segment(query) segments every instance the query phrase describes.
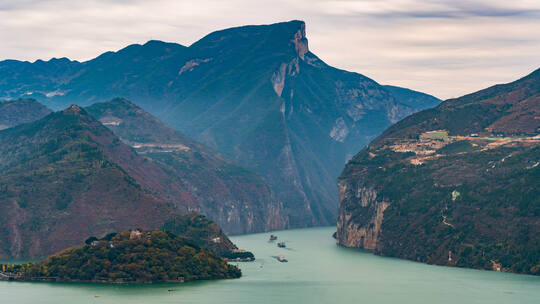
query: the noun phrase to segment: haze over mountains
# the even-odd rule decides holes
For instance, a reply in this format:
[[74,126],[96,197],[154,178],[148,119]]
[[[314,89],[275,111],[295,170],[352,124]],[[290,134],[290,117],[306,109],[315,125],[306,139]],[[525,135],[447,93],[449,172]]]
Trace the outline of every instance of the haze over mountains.
[[[185,234],[185,220],[174,222],[178,215],[200,212],[216,220],[231,233],[257,232],[282,228],[286,225],[280,215],[280,204],[262,178],[238,166],[210,149],[193,142],[167,127],[148,114],[126,100],[118,99],[109,102],[96,104],[89,111],[74,105],[65,110],[50,114],[38,120],[0,131],[0,204],[2,208],[0,228],[0,257],[33,257],[47,255],[82,242],[90,235],[102,236],[107,233],[135,227],[157,229],[165,225],[180,235]],[[197,235],[198,241],[208,239],[204,245],[222,253],[223,249],[209,240],[219,236],[226,242],[226,237],[219,231],[212,227],[212,236]],[[123,136],[121,140],[99,121],[90,115],[90,111],[105,122],[112,117],[123,121],[114,130]],[[121,141],[141,146],[136,150]],[[143,131],[153,131],[151,138]],[[20,100],[15,103],[27,103]]]
[[341,245],[371,249],[379,254],[435,264],[509,271],[521,273],[540,274],[540,123],[540,69],[512,83],[494,86],[478,92],[443,102],[437,107],[410,116],[392,126],[354,157],[346,166],[339,180],[340,198],[337,239]]
[[32,99],[19,99],[15,100],[0,101],[0,130],[12,127],[20,124],[34,121],[43,117],[52,112],[44,106],[38,102]]
[[62,59],[33,63],[13,61],[0,62],[0,90],[2,98],[33,97],[55,110],[73,103],[88,105],[122,95],[174,128],[224,154],[244,167],[262,175],[271,186],[283,205],[282,214],[288,228],[335,223],[337,214],[335,181],[346,160],[392,123],[419,110],[436,105],[439,101],[435,98],[417,92],[382,86],[362,75],[336,69],[327,65],[309,50],[304,23],[299,20],[270,25],[238,27],[212,33],[188,47],[157,41],[150,41],[143,45],[131,45],[117,52],[109,52],[83,63]]
[[167,173],[171,182],[178,182],[188,189],[197,201],[197,206],[190,206],[189,211],[201,212],[216,221],[225,232],[235,234],[259,232],[287,228],[287,217],[282,214],[283,204],[277,199],[268,185],[261,177],[239,166],[230,160],[209,148],[197,143],[169,127],[137,106],[125,99],[118,98],[107,102],[97,103],[87,108],[89,114],[113,131],[121,140],[135,149],[139,155],[149,159]]

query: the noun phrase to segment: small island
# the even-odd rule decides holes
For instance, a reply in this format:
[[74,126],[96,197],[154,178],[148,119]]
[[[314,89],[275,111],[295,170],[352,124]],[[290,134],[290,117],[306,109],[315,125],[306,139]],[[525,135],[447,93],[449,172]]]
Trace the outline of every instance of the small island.
[[255,257],[253,253],[242,249],[233,249],[232,251],[226,252],[221,255],[224,258],[228,261],[243,262],[251,262],[255,260]]
[[199,280],[239,278],[241,274],[240,269],[227,263],[225,259],[210,250],[203,248],[191,239],[180,237],[170,232],[158,231],[146,231],[142,229],[138,229],[119,233],[112,233],[99,240],[94,237],[88,238],[84,245],[67,249],[40,262],[14,265],[2,265],[0,270],[3,278],[16,281],[38,281],[83,282],[130,283],[185,282]]

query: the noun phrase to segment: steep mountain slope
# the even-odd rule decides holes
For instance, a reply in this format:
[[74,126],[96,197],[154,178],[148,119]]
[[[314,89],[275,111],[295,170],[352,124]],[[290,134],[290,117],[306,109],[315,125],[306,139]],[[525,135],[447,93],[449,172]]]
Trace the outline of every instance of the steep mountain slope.
[[199,202],[196,210],[208,216],[214,220],[228,233],[245,233],[267,231],[271,229],[284,229],[287,224],[287,219],[281,215],[282,204],[275,197],[270,188],[262,178],[240,167],[216,152],[187,138],[179,132],[172,129],[140,108],[125,99],[116,98],[108,102],[94,104],[87,108],[88,112],[110,129],[126,143],[134,148],[139,154],[149,158],[179,183],[185,185]]
[[[328,224],[335,223],[337,191],[333,185],[346,160],[392,123],[427,106],[421,102],[394,96],[391,91],[364,76],[330,67],[309,51],[304,21],[292,21],[278,24],[232,28],[212,33],[188,47],[156,41],[151,41],[143,45],[132,45],[115,53],[110,52],[76,66],[78,70],[70,75],[61,77],[61,81],[44,83],[48,91],[58,94],[40,100],[53,108],[74,101],[83,105],[123,95],[174,128],[224,154],[244,167],[262,175],[273,188],[284,206],[291,227]],[[26,93],[26,88],[20,84],[9,90],[11,97]]]
[[[161,228],[170,221],[185,223],[184,217],[175,215],[175,210],[185,212],[198,207],[198,201],[192,194],[155,164],[139,155],[83,109],[77,106],[72,106],[64,111],[53,113],[37,121],[0,131],[0,209],[0,257],[33,257],[47,255],[80,243],[90,235],[101,236],[107,233],[140,227],[147,229]],[[198,227],[195,231],[215,232],[215,237],[223,238],[223,247],[234,247],[214,224]],[[191,230],[186,228],[186,235]]]
[[135,167],[141,164],[143,171],[145,166],[143,160],[133,151],[123,144],[108,130],[75,105],[66,110],[49,115],[41,120],[0,132],[0,202],[2,206],[1,221],[0,256],[36,256],[53,253],[81,242],[89,235],[98,235],[131,227],[159,227],[171,209],[164,202],[143,189],[118,163],[118,158],[136,159],[129,165]]
[[32,99],[19,99],[17,100],[0,101],[0,130],[12,127],[20,124],[34,121],[42,118],[52,112],[44,106],[38,102]]
[[346,246],[372,249],[378,254],[398,257],[436,264],[500,270],[524,273],[540,274],[540,110],[540,69],[527,76],[510,84],[499,85],[456,99],[447,100],[434,109],[426,110],[408,117],[389,128],[353,158],[346,166],[339,180],[340,202],[337,238],[339,243]]

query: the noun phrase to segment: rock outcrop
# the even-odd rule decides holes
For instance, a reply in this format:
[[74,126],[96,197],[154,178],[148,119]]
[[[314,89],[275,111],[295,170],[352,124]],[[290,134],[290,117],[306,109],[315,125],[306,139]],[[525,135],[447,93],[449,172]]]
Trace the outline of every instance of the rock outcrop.
[[[338,233],[336,235],[341,245],[348,247],[354,247],[372,250],[376,248],[380,233],[381,225],[383,220],[384,212],[390,204],[377,198],[377,193],[373,188],[357,187],[354,185],[348,185],[342,179],[338,186],[339,190],[340,208],[337,223],[337,229]],[[361,206],[354,204],[359,201]]]

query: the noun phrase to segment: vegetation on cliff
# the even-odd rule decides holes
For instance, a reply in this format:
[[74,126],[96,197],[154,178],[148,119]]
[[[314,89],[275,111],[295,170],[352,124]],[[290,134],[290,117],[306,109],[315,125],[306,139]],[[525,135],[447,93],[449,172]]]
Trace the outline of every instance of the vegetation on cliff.
[[169,232],[157,231],[147,231],[139,229],[117,233],[112,233],[101,239],[92,238],[87,240],[87,244],[67,249],[40,262],[8,266],[6,272],[18,274],[13,279],[20,280],[87,281],[92,282],[144,283],[175,281],[183,282],[198,280],[237,278],[241,276],[241,271],[211,251],[202,248],[190,239],[179,237]]
[[[460,98],[446,101],[436,108],[424,111],[407,118],[388,129],[348,163],[340,179],[341,196],[338,241],[343,244],[365,247],[365,239],[375,236],[376,244],[373,248],[377,254],[399,257],[428,263],[535,274],[540,274],[540,161],[540,120],[540,69],[530,75],[510,84],[500,85]],[[380,222],[380,229],[374,224],[376,217]],[[384,214],[376,212],[383,205]]]

